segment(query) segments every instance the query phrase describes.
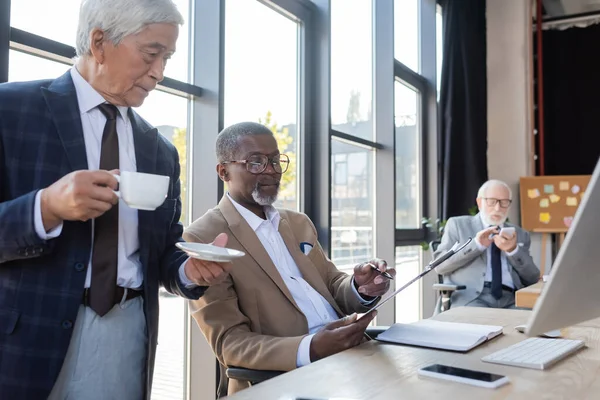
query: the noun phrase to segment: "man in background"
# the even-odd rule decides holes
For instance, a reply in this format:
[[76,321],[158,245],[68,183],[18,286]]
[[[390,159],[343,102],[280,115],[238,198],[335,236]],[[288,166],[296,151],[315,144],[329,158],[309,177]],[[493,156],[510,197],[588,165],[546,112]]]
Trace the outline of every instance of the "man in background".
[[529,253],[530,241],[529,233],[517,226],[506,222],[509,209],[512,202],[512,192],[507,184],[498,180],[489,180],[480,187],[477,196],[478,214],[474,216],[463,216],[450,218],[446,223],[441,243],[434,254],[434,259],[451,248],[455,242],[464,243],[470,237],[475,238],[466,248],[446,261],[436,268],[437,273],[443,275],[445,282],[466,286],[465,290],[455,291],[452,295],[451,302],[453,306],[468,306],[502,308],[515,308],[515,291],[521,288],[536,283],[539,279],[539,271]]

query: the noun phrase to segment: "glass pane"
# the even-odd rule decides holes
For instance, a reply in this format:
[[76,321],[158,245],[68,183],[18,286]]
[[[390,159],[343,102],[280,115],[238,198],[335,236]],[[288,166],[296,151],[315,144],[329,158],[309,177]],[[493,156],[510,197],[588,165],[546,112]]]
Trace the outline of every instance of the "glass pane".
[[357,263],[366,261],[374,256],[373,239],[374,222],[373,209],[375,201],[374,194],[374,151],[333,139],[332,140],[332,157],[331,246],[332,260],[340,270],[351,271]]
[[372,2],[368,0],[331,0],[331,119],[332,129],[373,141],[372,111]]
[[[421,248],[418,246],[407,246],[403,247],[396,247],[396,266],[397,274],[395,280],[395,284],[397,288],[401,287],[420,273],[421,263]],[[420,320],[420,283],[417,281],[396,296],[395,300],[396,304],[396,323],[410,323]]]
[[439,102],[439,98],[441,85],[442,59],[443,61],[443,26],[442,9],[438,4],[436,15],[436,68],[437,76],[436,80],[437,84],[437,98]]
[[394,0],[394,53],[396,59],[414,71],[419,73],[419,0]]
[[[182,298],[172,295],[161,287],[159,294],[160,307],[159,332],[152,395],[152,400],[179,400],[185,397],[184,381],[186,348],[185,337],[186,303]],[[181,221],[186,224],[187,188],[187,153],[186,149],[187,139],[187,124],[188,100],[184,98],[157,91],[153,91],[148,97],[142,106],[136,110],[141,116],[158,129],[160,133],[175,145],[179,153],[181,168],[181,196],[183,205]]]
[[421,173],[420,112],[419,108],[420,100],[419,93],[399,82],[395,82],[395,132],[396,136],[395,151],[396,185],[396,229],[417,229],[421,227],[421,206]]
[[47,79],[53,79],[60,76],[69,70],[70,66],[60,63],[24,53],[14,50],[9,50],[9,70],[8,81],[21,81]]
[[180,28],[179,35],[176,46],[176,52],[168,62],[165,68],[165,76],[185,82],[191,82],[188,75],[189,67],[189,38],[193,29],[193,21],[190,15],[189,8],[189,0],[173,0],[184,19],[184,24]]
[[[81,0],[19,0],[11,2],[11,26],[56,41],[75,47],[76,43],[76,34]],[[177,45],[177,51],[167,65],[164,75],[187,82],[187,67],[189,58],[188,43],[188,30],[190,26],[189,9],[189,0],[173,0],[186,21],[181,29]]]
[[56,41],[75,47],[76,39],[76,34],[81,0],[56,0],[52,1],[42,0],[20,0],[11,2],[11,13],[10,20],[11,26]]
[[298,156],[299,142],[297,90],[299,79],[297,70],[298,60],[298,27],[297,23],[256,1],[242,0],[227,0],[225,12],[225,75],[224,118],[225,126],[244,121],[262,122],[273,131],[277,139],[280,152],[288,155],[291,161],[289,169],[283,176],[278,199],[275,206],[298,210]]

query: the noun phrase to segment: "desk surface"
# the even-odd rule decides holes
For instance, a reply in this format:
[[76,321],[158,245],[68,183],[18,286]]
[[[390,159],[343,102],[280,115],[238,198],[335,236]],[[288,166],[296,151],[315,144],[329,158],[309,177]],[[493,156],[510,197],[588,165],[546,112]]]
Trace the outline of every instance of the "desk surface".
[[527,308],[532,309],[540,295],[544,287],[544,282],[541,281],[529,286],[516,291],[515,298],[515,305],[520,308]]
[[[560,362],[547,371],[542,371],[485,363],[479,360],[484,356],[525,339],[525,335],[514,330],[514,326],[526,323],[531,311],[459,307],[435,316],[436,320],[500,325],[504,326],[504,335],[482,345],[466,354],[407,346],[401,346],[373,341],[290,372],[240,392],[228,398],[233,400],[256,399],[290,400],[296,397],[319,398],[337,397],[341,398],[378,400],[431,398],[488,399],[538,399],[543,395],[543,399],[597,399],[600,392],[600,319],[562,330],[566,338],[583,339],[588,347]],[[438,363],[508,375],[511,383],[495,390],[475,387],[458,383],[419,378],[416,370],[434,363]]]

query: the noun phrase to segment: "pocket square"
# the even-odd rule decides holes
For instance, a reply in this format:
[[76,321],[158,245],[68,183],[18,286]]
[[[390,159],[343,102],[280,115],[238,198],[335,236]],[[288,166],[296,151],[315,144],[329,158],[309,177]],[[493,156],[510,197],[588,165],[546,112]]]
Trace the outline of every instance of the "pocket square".
[[301,242],[300,244],[300,248],[302,252],[306,255],[308,255],[313,248],[313,247],[314,246],[307,242]]

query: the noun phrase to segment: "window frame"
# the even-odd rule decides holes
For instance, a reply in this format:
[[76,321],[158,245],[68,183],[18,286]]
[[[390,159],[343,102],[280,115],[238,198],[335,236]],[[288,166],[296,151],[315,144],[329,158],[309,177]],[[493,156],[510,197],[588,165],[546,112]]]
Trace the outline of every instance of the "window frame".
[[[418,114],[420,161],[420,174],[421,201],[420,208],[425,214],[428,209],[429,201],[429,192],[427,184],[428,179],[427,175],[428,171],[428,158],[427,151],[429,142],[428,138],[429,126],[429,114],[432,111],[428,105],[428,99],[430,95],[430,84],[425,77],[416,73],[411,69],[395,59],[394,62],[394,82],[398,82],[416,91],[419,95]],[[400,247],[405,246],[418,245],[427,239],[427,230],[423,225],[420,229],[399,229],[395,228],[395,238],[396,246]]]

